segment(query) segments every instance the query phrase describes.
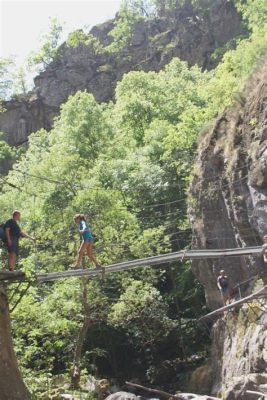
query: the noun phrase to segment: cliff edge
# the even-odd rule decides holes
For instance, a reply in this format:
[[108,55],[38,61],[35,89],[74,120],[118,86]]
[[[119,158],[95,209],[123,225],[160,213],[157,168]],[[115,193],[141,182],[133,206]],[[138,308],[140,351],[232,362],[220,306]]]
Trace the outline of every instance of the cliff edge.
[[41,128],[51,129],[54,117],[59,113],[60,105],[66,101],[69,96],[80,90],[86,90],[92,93],[99,102],[108,101],[114,98],[116,83],[121,80],[124,74],[132,70],[159,71],[176,56],[192,65],[197,64],[204,69],[212,69],[218,62],[220,57],[216,60],[212,55],[216,49],[223,49],[226,44],[233,39],[247,32],[240,16],[231,1],[215,0],[206,4],[204,0],[202,6],[194,6],[189,2],[177,8],[172,18],[163,14],[157,17],[137,21],[134,25],[130,43],[120,51],[112,53],[105,50],[105,46],[109,45],[112,39],[109,34],[114,26],[116,19],[92,28],[91,33],[99,42],[104,50],[97,52],[92,46],[82,45],[75,47],[69,47],[65,42],[60,49],[59,56],[41,73],[34,80],[34,90],[26,96],[5,103],[6,112],[0,115],[0,131],[5,132],[7,141],[12,145],[17,145],[26,141],[29,134]]
[[[265,61],[250,79],[244,92],[238,95],[235,104],[220,115],[211,127],[204,130],[200,139],[197,158],[190,190],[191,202],[189,213],[193,231],[193,244],[195,248],[226,248],[262,245],[262,237],[267,234],[267,64]],[[252,398],[247,389],[267,394],[267,301],[266,296],[228,312],[212,326],[212,348],[210,358],[206,365],[197,370],[193,376],[193,381],[198,381],[196,391],[205,388],[207,392],[221,396],[226,400],[248,400]],[[259,256],[193,261],[193,271],[205,288],[206,299],[209,309],[215,309],[223,305],[216,283],[220,269],[224,269],[229,278],[231,289],[240,283],[240,292],[232,290],[232,299],[252,293],[266,282],[267,274],[267,266]]]

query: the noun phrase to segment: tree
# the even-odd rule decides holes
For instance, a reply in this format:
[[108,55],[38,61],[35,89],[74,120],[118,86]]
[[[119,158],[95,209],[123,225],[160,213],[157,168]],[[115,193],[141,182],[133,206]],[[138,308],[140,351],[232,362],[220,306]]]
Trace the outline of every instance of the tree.
[[74,350],[74,356],[72,372],[71,378],[73,387],[78,388],[80,379],[81,372],[81,368],[82,352],[89,328],[94,324],[106,319],[109,307],[107,297],[99,290],[99,286],[97,282],[89,284],[88,280],[84,280],[81,284],[81,299],[83,310],[84,319],[80,327]]
[[2,399],[17,400],[30,400],[30,395],[22,379],[18,366],[16,356],[14,352],[11,335],[11,331],[8,302],[5,288],[2,283],[0,286],[0,379],[1,397]]
[[26,95],[29,89],[29,86],[27,80],[27,75],[24,66],[20,66],[15,72],[13,75],[12,95],[13,96],[21,95]]
[[156,10],[155,5],[153,0],[125,0],[123,4],[123,7],[143,17],[148,18],[152,17],[156,15]]
[[[190,243],[191,233],[186,214],[187,202],[187,189],[201,127],[210,120],[227,104],[231,104],[234,92],[242,89],[243,81],[266,51],[265,27],[261,26],[246,40],[240,40],[236,49],[226,53],[222,62],[214,71],[206,72],[175,59],[161,72],[132,72],[125,75],[117,87],[115,101],[108,104],[97,104],[92,95],[85,92],[76,92],[62,107],[53,129],[49,132],[43,130],[31,135],[27,148],[3,180],[0,204],[3,220],[13,208],[21,209],[26,231],[36,231],[38,252],[34,253],[29,244],[22,242],[21,268],[28,274],[35,272],[62,271],[69,268],[79,245],[79,236],[71,218],[77,212],[84,212],[88,217],[96,237],[95,250],[99,259],[104,265],[181,249]],[[101,283],[94,279],[82,291],[78,279],[62,281],[47,285],[32,287],[12,314],[16,349],[22,368],[32,390],[35,377],[63,374],[69,378],[70,364],[78,371],[76,384],[82,370],[98,370],[100,375],[126,377],[137,371],[122,364],[118,349],[126,349],[129,363],[139,367],[138,374],[146,369],[161,371],[168,365],[181,365],[188,356],[204,354],[206,342],[196,327],[196,322],[203,309],[203,290],[191,274],[190,263],[180,262],[166,268],[148,268],[106,275]],[[139,7],[142,2],[131,2],[133,20],[124,26],[131,39],[133,22],[148,18]],[[92,38],[80,32],[70,35],[71,45],[82,45]],[[12,154],[12,150],[0,142],[0,167]],[[91,354],[107,355],[99,360]],[[41,393],[39,385],[34,391]],[[16,294],[11,303],[17,300]]]
[[128,284],[126,290],[120,297],[119,301],[113,305],[112,310],[109,316],[110,322],[116,326],[126,329],[131,335],[132,339],[136,342],[137,346],[143,349],[152,347],[165,336],[166,336],[175,325],[174,321],[170,320],[167,315],[167,306],[159,291],[150,284],[135,280],[131,280]]
[[250,0],[235,0],[236,5],[238,10],[241,11],[245,19],[248,20],[250,27],[253,29],[261,27],[265,24],[267,23],[267,18],[266,14],[267,4],[266,0],[256,0],[258,1]]
[[13,81],[12,78],[12,73],[11,69],[14,65],[14,60],[11,58],[0,58],[0,101],[3,100],[7,99],[10,95],[10,93]]
[[28,60],[30,67],[36,67],[38,71],[42,71],[54,60],[58,57],[60,53],[59,49],[59,45],[63,28],[59,21],[55,18],[50,18],[50,25],[49,32],[43,36],[42,41],[43,42],[39,50],[32,52]]
[[115,20],[114,27],[109,33],[113,40],[111,44],[106,47],[106,50],[110,52],[117,52],[122,51],[125,47],[130,45],[133,34],[133,29],[136,22],[142,18],[135,10],[128,7],[127,3],[123,3],[119,11],[118,16]]
[[74,48],[82,45],[87,47],[91,50],[93,54],[99,54],[103,52],[103,46],[97,37],[90,33],[86,33],[82,30],[79,30],[72,32],[69,34],[66,42],[68,46]]
[[0,176],[7,174],[11,167],[15,157],[15,151],[9,146],[5,140],[2,140],[2,136],[0,132]]

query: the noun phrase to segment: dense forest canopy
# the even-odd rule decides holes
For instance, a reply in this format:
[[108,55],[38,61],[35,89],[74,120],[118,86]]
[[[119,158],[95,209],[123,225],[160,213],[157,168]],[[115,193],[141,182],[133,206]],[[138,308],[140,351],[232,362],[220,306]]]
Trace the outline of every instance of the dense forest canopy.
[[[36,247],[24,241],[19,267],[32,279],[35,273],[69,269],[79,245],[79,237],[72,218],[75,213],[82,212],[87,216],[97,240],[95,246],[97,255],[103,265],[181,249],[191,244],[190,229],[187,218],[187,190],[199,135],[218,113],[235,101],[242,101],[242,89],[246,78],[264,58],[267,46],[266,1],[235,1],[250,27],[250,35],[238,41],[236,48],[226,52],[217,68],[211,71],[202,71],[196,66],[189,68],[185,62],[175,58],[160,72],[130,72],[117,84],[115,102],[98,104],[90,93],[80,91],[68,98],[50,132],[41,130],[31,135],[27,147],[12,149],[2,139],[0,147],[1,181],[0,206],[3,220],[8,218],[14,208],[21,210],[23,227],[38,238]],[[68,372],[71,367],[78,333],[86,312],[90,314],[90,325],[84,345],[80,366],[83,372],[122,380],[135,377],[168,387],[184,384],[184,373],[206,355],[208,340],[195,321],[205,310],[203,289],[191,273],[189,262],[179,262],[167,268],[147,269],[115,274],[87,282],[73,279],[43,286],[33,285],[12,314],[15,344],[21,367],[27,382],[33,392],[41,391],[47,377]],[[121,19],[113,30],[114,44],[119,43],[124,27],[131,33],[131,21],[136,18],[150,18],[151,14],[171,13],[178,1],[126,1],[121,10]],[[194,1],[203,9],[210,6],[210,0]],[[4,74],[7,65],[3,62],[0,67]]]

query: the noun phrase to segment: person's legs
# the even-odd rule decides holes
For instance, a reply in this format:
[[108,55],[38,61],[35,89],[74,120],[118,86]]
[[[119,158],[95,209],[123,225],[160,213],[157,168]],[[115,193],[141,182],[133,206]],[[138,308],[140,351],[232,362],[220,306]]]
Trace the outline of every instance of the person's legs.
[[87,243],[83,241],[78,251],[78,254],[77,254],[74,266],[76,268],[80,267],[81,262],[83,257],[83,255],[86,249]]
[[229,290],[227,290],[226,295],[225,301],[226,305],[228,303],[230,303],[230,294]]
[[226,289],[222,292],[224,305],[225,306],[227,305],[227,301],[229,303],[230,298],[230,294],[228,289]]
[[10,252],[9,255],[9,269],[10,271],[14,271],[16,262],[16,253],[14,252]]
[[14,271],[16,263],[17,258],[19,253],[19,247],[18,238],[14,237],[11,237],[11,244],[9,245],[7,245],[9,256],[8,258],[9,268],[10,271]]
[[220,290],[221,297],[222,305],[225,306],[225,303],[224,294],[222,290]]
[[87,245],[86,249],[87,253],[88,256],[91,261],[97,266],[99,265],[96,258],[93,254],[93,244],[92,242],[88,242]]

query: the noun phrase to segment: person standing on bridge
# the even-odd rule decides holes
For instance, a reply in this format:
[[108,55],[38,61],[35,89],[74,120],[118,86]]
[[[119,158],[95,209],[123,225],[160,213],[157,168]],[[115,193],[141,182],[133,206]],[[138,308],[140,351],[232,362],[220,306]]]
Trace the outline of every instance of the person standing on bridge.
[[85,218],[86,217],[82,214],[76,214],[74,217],[74,221],[78,226],[79,224],[79,230],[80,234],[82,237],[82,242],[78,251],[77,258],[76,256],[76,261],[73,265],[72,268],[77,269],[79,269],[81,264],[84,253],[86,252],[90,260],[95,264],[96,268],[96,269],[100,269],[104,270],[104,268],[98,263],[96,258],[93,254],[93,236],[88,223]]
[[217,279],[217,286],[221,293],[222,298],[224,306],[226,305],[230,298],[229,287],[229,283],[228,278],[225,274],[225,271],[221,269],[220,274]]
[[16,262],[19,252],[19,241],[20,237],[24,237],[29,239],[35,242],[35,238],[29,235],[25,232],[23,232],[18,224],[18,220],[19,222],[22,214],[17,210],[15,210],[12,215],[12,219],[7,220],[4,226],[5,241],[6,243],[9,255],[9,269],[10,271],[14,271],[15,266]]

